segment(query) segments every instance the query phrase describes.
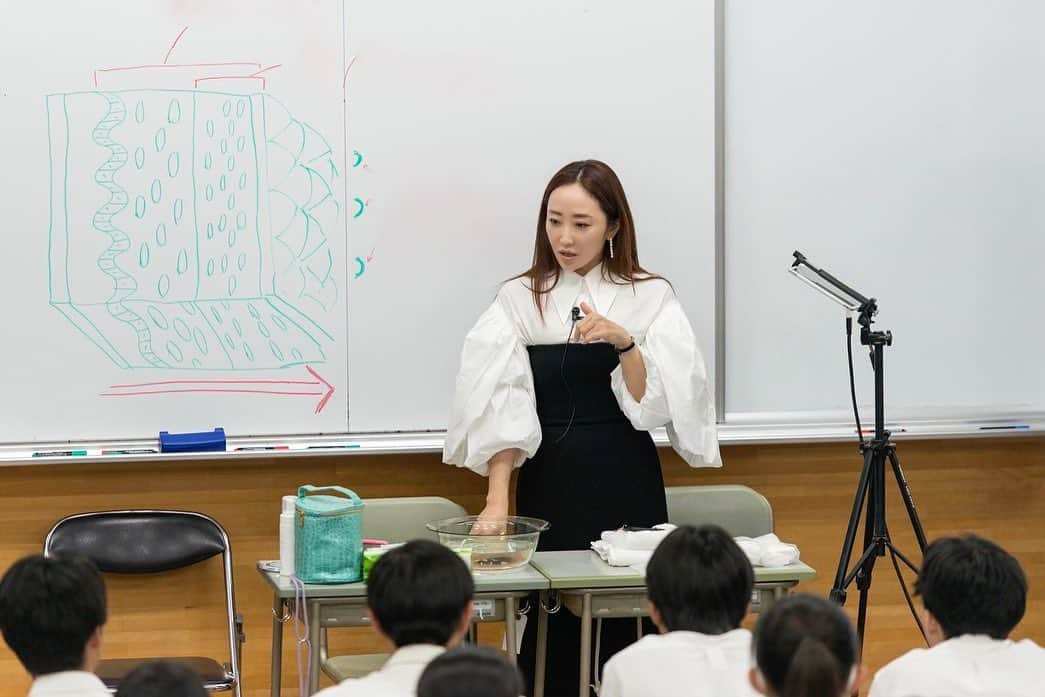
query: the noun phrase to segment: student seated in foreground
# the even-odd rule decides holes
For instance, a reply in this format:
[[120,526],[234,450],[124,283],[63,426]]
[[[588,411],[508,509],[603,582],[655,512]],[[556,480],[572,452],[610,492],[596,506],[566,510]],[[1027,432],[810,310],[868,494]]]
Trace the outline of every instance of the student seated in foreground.
[[1045,697],[1045,650],[1030,640],[1012,641],[1007,637],[1025,614],[1027,581],[1018,561],[996,544],[974,535],[939,538],[927,546],[915,588],[923,602],[922,622],[931,648],[912,650],[878,670],[871,687],[870,697]]
[[443,545],[427,540],[415,540],[384,554],[373,567],[367,583],[367,595],[371,625],[378,634],[397,649],[382,668],[362,678],[345,680],[318,693],[319,697],[415,697],[419,676],[429,663],[448,648],[457,645],[467,632],[471,622],[474,585],[470,570],[460,556]]
[[523,694],[523,683],[521,675],[516,667],[510,664],[504,655],[490,648],[462,645],[444,653],[433,660],[422,674],[418,684],[417,697],[518,697]]
[[750,681],[753,687],[768,697],[849,697],[857,688],[865,671],[858,665],[858,641],[852,624],[839,606],[823,598],[802,594],[797,594],[781,600],[759,618],[755,628],[753,644],[755,666],[750,669]]
[[100,659],[103,629],[107,615],[104,581],[93,564],[84,558],[46,558],[40,555],[33,555],[21,559],[11,566],[0,581],[0,629],[6,642],[33,679],[29,697],[110,697],[104,683],[93,673]]
[[718,526],[706,525],[700,527],[682,526],[670,533],[656,548],[646,570],[651,619],[660,631],[660,635],[648,635],[614,655],[605,665],[601,697],[746,697],[754,694],[748,680],[752,634],[739,626],[749,608],[753,586],[753,571],[747,557],[727,532]]
[[194,672],[185,666],[170,660],[156,660],[143,663],[126,675],[120,683],[115,697],[207,697],[207,692],[200,677]]

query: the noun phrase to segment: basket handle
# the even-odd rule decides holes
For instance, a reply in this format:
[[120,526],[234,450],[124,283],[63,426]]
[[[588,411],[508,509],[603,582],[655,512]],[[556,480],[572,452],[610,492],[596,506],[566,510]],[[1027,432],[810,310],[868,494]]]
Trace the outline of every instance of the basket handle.
[[361,500],[359,496],[351,490],[344,487],[334,486],[317,487],[312,485],[304,485],[299,487],[298,492],[298,499],[304,498],[310,495],[327,494],[339,495],[348,499],[355,503],[359,503]]

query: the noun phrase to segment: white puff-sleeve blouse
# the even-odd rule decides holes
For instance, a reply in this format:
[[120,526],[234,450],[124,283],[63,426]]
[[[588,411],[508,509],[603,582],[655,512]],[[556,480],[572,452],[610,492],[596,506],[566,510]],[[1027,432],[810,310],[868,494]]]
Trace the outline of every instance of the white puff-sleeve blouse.
[[646,389],[642,401],[635,401],[627,389],[620,365],[610,375],[610,386],[624,414],[636,429],[647,431],[665,425],[671,445],[691,467],[721,466],[713,398],[704,361],[691,327],[669,283],[658,278],[624,285],[604,277],[601,264],[583,276],[562,271],[558,284],[549,293],[542,318],[523,279],[505,282],[491,306],[482,314],[465,339],[444,451],[444,462],[488,475],[488,462],[499,450],[518,448],[517,467],[536,453],[541,441],[531,370],[526,346],[565,343],[571,332],[571,309],[583,302],[632,333],[647,369]]

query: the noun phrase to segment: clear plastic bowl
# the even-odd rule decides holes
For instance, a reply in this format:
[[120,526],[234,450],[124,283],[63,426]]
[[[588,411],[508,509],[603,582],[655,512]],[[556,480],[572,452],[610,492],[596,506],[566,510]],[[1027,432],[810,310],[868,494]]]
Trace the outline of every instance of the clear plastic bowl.
[[516,516],[494,519],[479,520],[479,516],[472,515],[430,522],[425,527],[436,533],[440,542],[470,560],[472,571],[497,571],[517,568],[527,564],[536,548],[540,533],[549,528],[549,522],[540,519]]

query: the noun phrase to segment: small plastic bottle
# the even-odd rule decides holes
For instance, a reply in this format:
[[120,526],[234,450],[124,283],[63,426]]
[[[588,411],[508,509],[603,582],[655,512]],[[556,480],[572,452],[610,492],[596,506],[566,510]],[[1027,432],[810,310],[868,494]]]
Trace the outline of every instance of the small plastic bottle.
[[282,507],[279,524],[279,541],[280,575],[286,577],[295,576],[295,508],[296,496],[287,495],[282,498]]

